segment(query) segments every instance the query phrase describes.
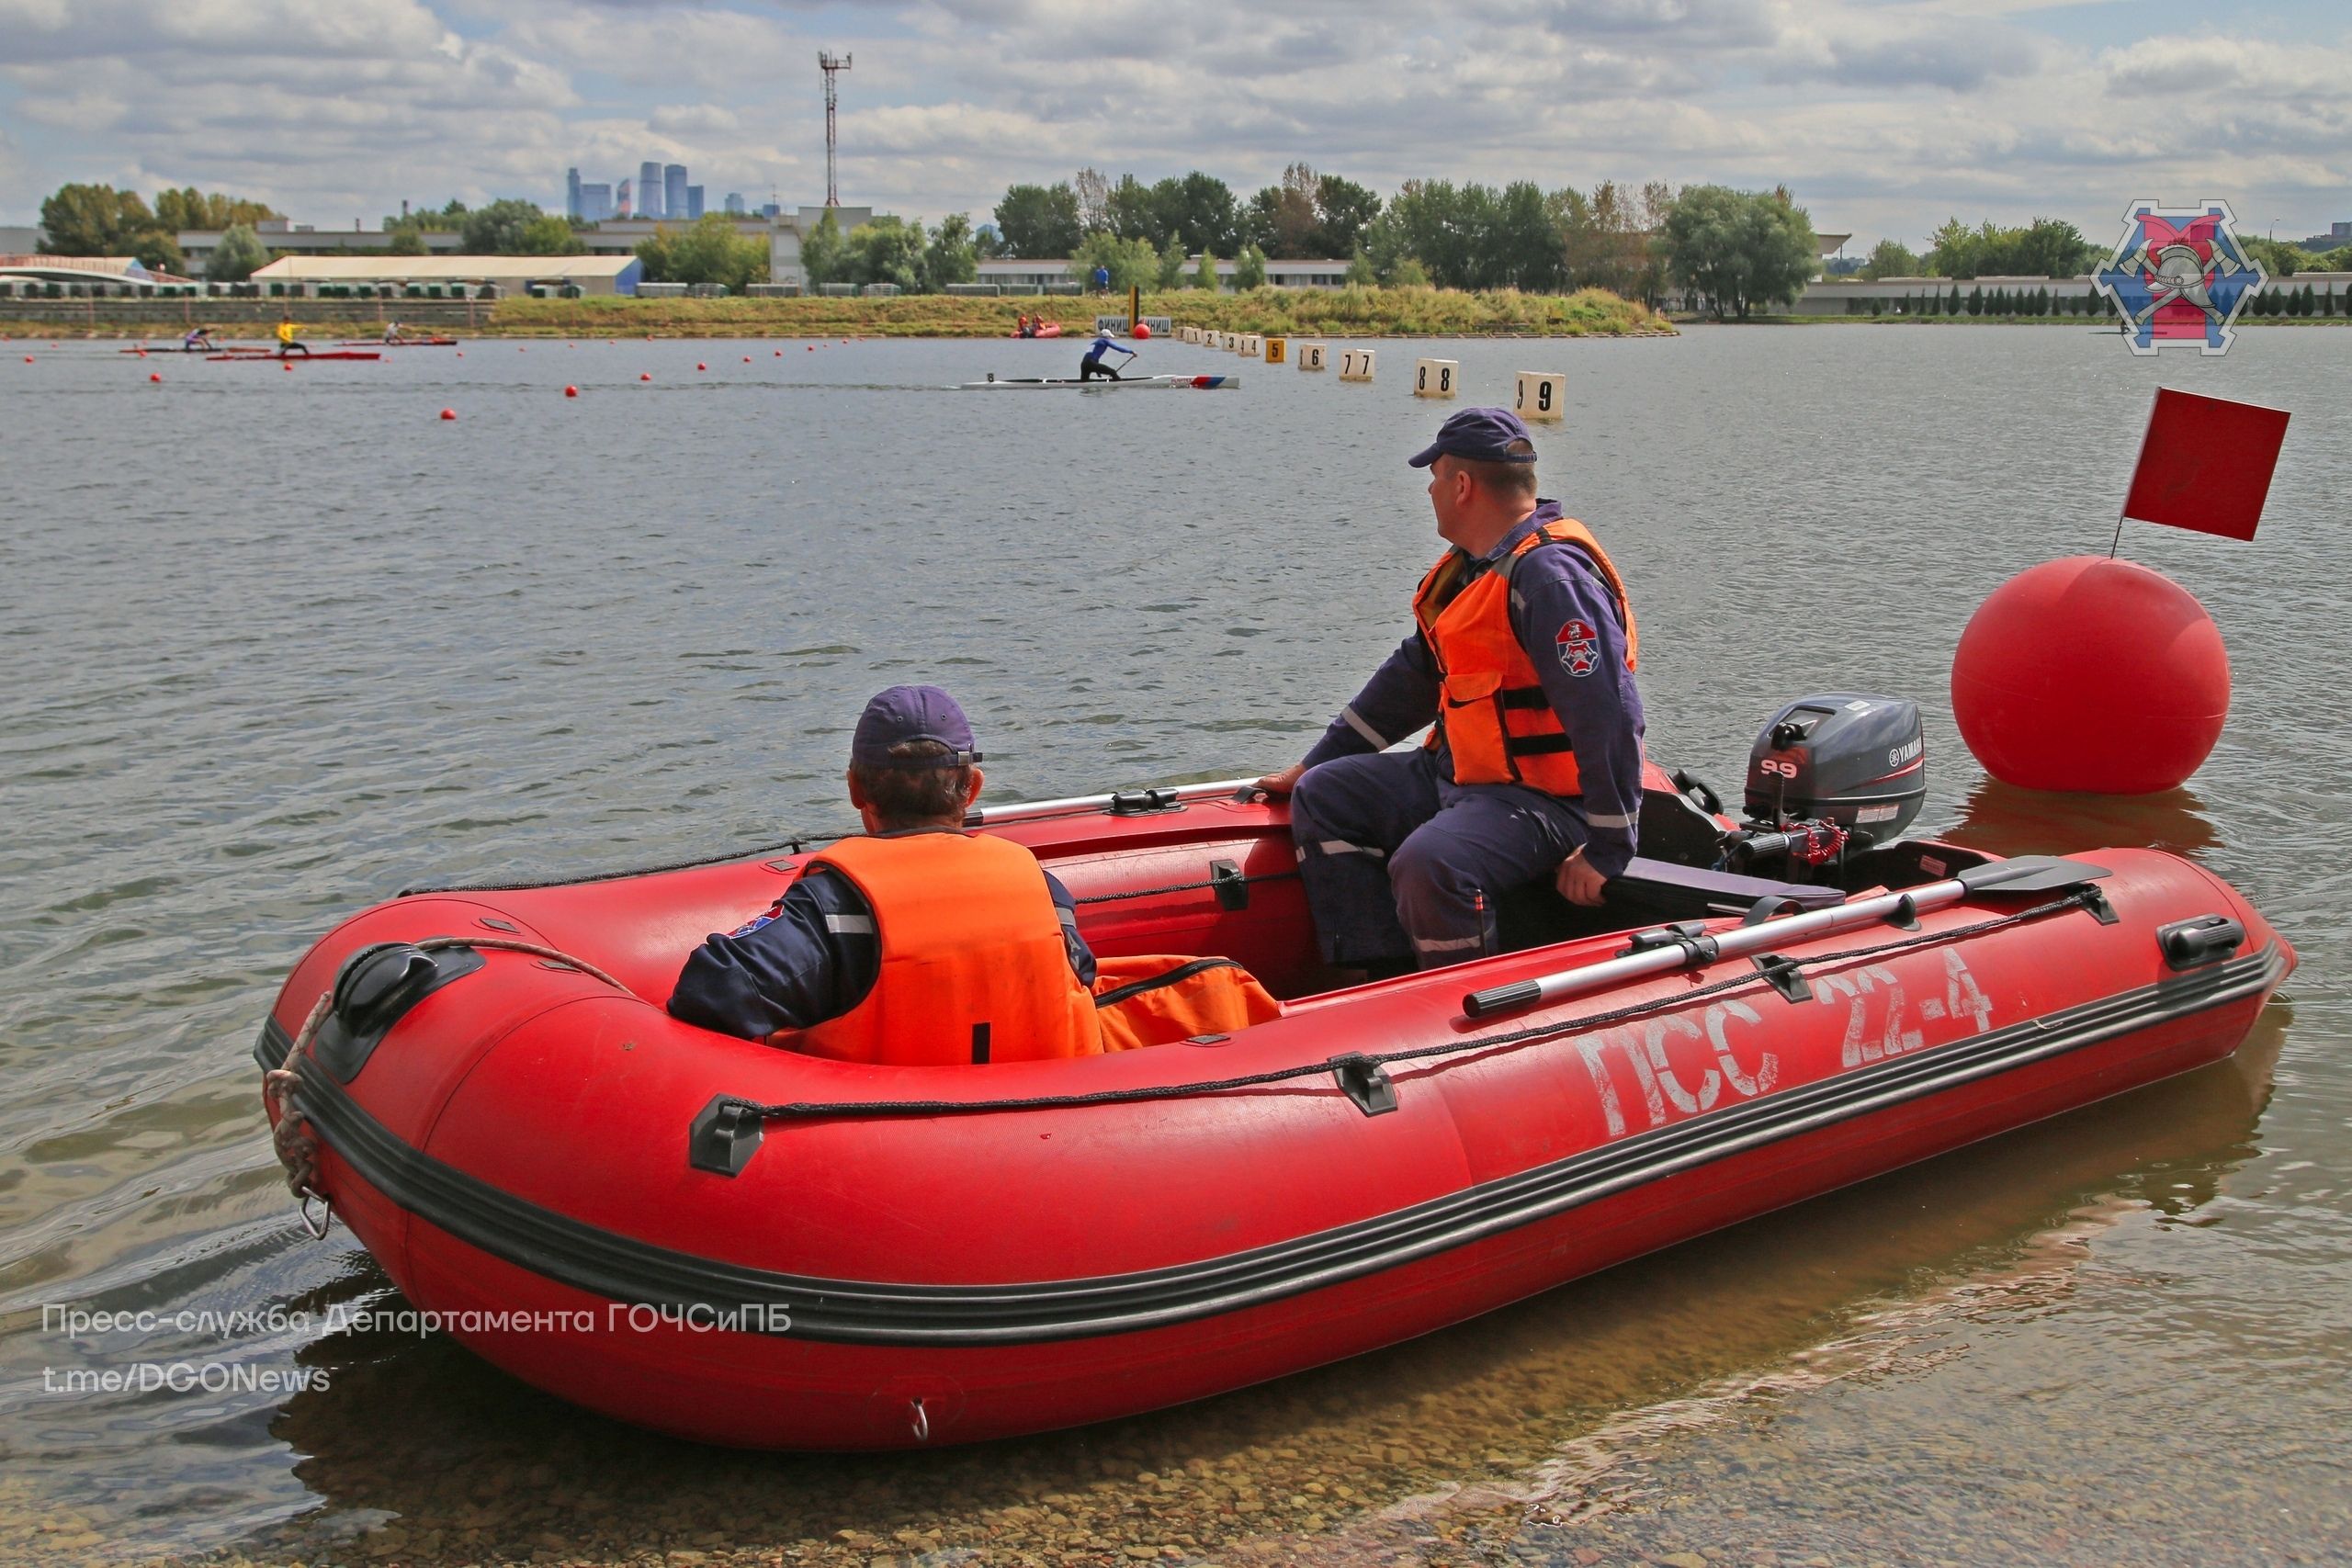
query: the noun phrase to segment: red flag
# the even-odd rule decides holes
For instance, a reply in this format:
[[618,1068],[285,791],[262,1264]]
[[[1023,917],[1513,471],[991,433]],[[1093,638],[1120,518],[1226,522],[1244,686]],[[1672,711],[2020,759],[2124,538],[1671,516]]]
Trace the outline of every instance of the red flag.
[[2290,418],[2287,412],[2159,388],[2122,513],[2124,517],[2245,540],[2254,538]]

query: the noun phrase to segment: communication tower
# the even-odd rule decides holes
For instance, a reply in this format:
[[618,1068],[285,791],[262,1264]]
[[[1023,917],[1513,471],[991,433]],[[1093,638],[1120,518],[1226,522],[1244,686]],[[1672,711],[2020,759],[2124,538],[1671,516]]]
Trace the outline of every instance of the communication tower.
[[827,170],[826,207],[839,206],[836,170],[836,150],[837,73],[852,68],[853,55],[836,57],[827,51],[820,51],[820,62],[824,77]]

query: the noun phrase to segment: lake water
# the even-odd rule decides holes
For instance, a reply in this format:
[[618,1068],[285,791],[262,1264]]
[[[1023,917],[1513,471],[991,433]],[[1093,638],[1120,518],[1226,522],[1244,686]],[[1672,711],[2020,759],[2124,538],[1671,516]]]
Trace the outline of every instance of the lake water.
[[[1170,1561],[2248,1563],[2352,1557],[2352,1016],[2347,610],[2352,608],[2352,333],[2249,328],[2226,359],[2134,360],[2115,339],[2067,328],[1695,329],[1676,341],[1392,343],[1369,387],[1155,343],[1139,371],[1243,370],[1238,392],[964,393],[946,382],[1073,371],[1075,345],[1003,343],[492,343],[294,369],[14,342],[0,367],[0,1562],[194,1554],[657,1560],[663,1549],[864,1562]],[[296,1224],[265,1139],[249,1047],[280,979],[330,921],[411,883],[651,864],[846,825],[838,783],[850,724],[873,688],[916,678],[950,685],[974,715],[1000,801],[1256,773],[1291,761],[1405,630],[1408,596],[1437,546],[1410,453],[1443,412],[1408,394],[1416,353],[1457,357],[1470,399],[1506,402],[1516,369],[1566,372],[1567,420],[1540,435],[1546,484],[1610,544],[1641,613],[1652,752],[1736,789],[1753,731],[1785,697],[1842,688],[1914,695],[1928,712],[1932,828],[2007,852],[2152,843],[2192,854],[2245,889],[2301,949],[2303,965],[2236,1060],[1679,1249],[1394,1350],[1172,1413],[985,1449],[864,1460],[729,1454],[650,1438],[548,1401],[441,1338],[323,1328],[331,1309],[391,1305],[385,1279],[341,1230],[316,1245]],[[1988,784],[1957,740],[1946,696],[1950,653],[1973,606],[2027,564],[2105,548],[2155,384],[2287,406],[2295,421],[2255,544],[2128,527],[2123,549],[2197,592],[2232,647],[2237,691],[2221,747],[2186,790],[2139,801],[2025,795]],[[186,1361],[310,1385],[62,1393],[69,1376]],[[71,1335],[45,1307],[163,1313],[150,1329]]]

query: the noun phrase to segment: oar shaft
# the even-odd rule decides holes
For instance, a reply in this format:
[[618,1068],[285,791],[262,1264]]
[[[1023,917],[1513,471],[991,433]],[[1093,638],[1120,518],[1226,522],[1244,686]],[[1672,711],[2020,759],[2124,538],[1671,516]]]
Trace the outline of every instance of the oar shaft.
[[1230,796],[1243,786],[1256,783],[1255,776],[1215,782],[1163,786],[1153,792],[1125,792],[976,808],[966,817],[967,827],[992,826],[1012,821],[1109,808],[1123,795],[1132,800],[1144,794],[1154,793],[1169,800],[1182,802],[1220,795]]
[[1794,914],[1680,942],[1673,942],[1611,959],[1465,995],[1463,1004],[1465,1015],[1476,1018],[1542,1005],[1623,982],[1693,965],[1767,952],[1793,942],[1882,921],[1904,908],[1923,913],[1957,904],[1970,890],[1955,878],[1844,905]]

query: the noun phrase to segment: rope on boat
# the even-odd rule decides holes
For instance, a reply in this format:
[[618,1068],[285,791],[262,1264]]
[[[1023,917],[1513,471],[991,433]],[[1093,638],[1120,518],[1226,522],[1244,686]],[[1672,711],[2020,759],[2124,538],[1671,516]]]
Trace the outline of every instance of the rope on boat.
[[[1187,1098],[1374,1066],[1383,1066],[1479,1050],[1504,1050],[1606,1027],[1713,995],[1770,983],[1761,973],[1750,972],[1614,1010],[1506,1032],[1382,1053],[1347,1053],[1317,1062],[1209,1081],[989,1100],[928,1100],[757,1103],[731,1100],[763,1121],[851,1116],[922,1116],[1054,1109]],[[1908,935],[1883,942],[1801,959],[1805,967],[1839,964],[1982,934],[2090,904],[2097,890],[2082,890],[2015,913],[1946,931]]]
[[1294,869],[1270,874],[1247,874],[1223,882],[1212,881],[1189,883],[1149,888],[1074,897],[1074,903],[1082,906],[1190,892],[1212,891],[1223,886],[1237,886],[1300,879],[1300,873]]
[[780,841],[690,860],[649,866],[563,875],[533,880],[418,886],[401,888],[397,896],[401,897],[428,895],[532,891],[583,884],[611,881],[721,864],[778,852],[795,854],[805,852],[812,839],[805,835],[796,835]]
[[[286,1172],[288,1188],[301,1202],[305,1224],[315,1238],[325,1235],[324,1224],[311,1226],[308,1205],[313,1199],[329,1205],[325,1224],[332,1224],[331,1201],[314,1186],[319,1143],[299,1107],[290,1097],[302,1082],[297,1065],[333,1010],[334,987],[331,985],[320,997],[295,1034],[280,1065],[264,1075],[263,1093],[266,1105],[277,1114],[272,1136],[273,1149]],[[628,987],[605,971],[580,958],[550,947],[513,939],[444,936],[425,939],[407,944],[422,953],[459,947],[531,955],[568,966],[630,995]]]

